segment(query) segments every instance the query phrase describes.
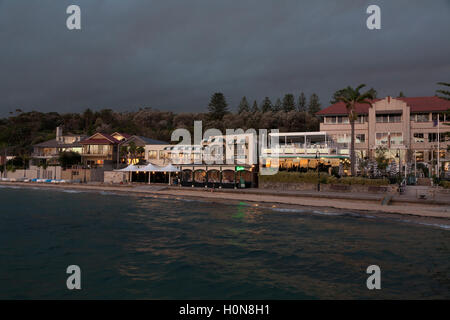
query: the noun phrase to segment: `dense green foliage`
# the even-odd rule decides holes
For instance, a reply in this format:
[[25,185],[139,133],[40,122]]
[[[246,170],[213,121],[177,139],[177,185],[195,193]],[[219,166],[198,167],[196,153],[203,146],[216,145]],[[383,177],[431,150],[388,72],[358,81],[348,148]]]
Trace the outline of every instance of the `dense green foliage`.
[[[442,82],[438,82],[438,85],[443,86],[444,88],[436,90],[436,94],[437,92],[441,98],[448,100],[450,100],[450,90],[446,89],[449,88],[450,88],[450,83]],[[445,88],[446,87],[448,88]]]
[[170,142],[172,130],[179,128],[186,128],[193,134],[194,120],[203,120],[203,130],[210,128],[217,128],[224,132],[228,128],[241,128],[245,130],[249,128],[279,129],[281,131],[319,131],[319,120],[308,113],[295,111],[287,112],[253,112],[245,111],[240,114],[226,113],[221,120],[211,119],[208,113],[176,113],[145,108],[135,112],[115,112],[108,109],[97,111],[87,110],[82,113],[75,113],[61,114],[54,112],[48,113],[34,112],[19,112],[7,118],[0,119],[0,149],[2,153],[4,148],[8,147],[8,154],[18,155],[22,154],[32,154],[32,145],[55,138],[56,127],[62,125],[65,133],[71,133],[91,135],[96,132],[112,133],[116,131],[133,134]]
[[[260,175],[260,182],[270,182],[293,183],[318,183],[318,175],[316,171],[311,171],[302,173],[298,172],[291,172],[281,171],[274,175]],[[373,179],[358,177],[343,177],[339,178],[322,172],[320,175],[320,183],[325,184],[336,184],[359,185],[388,185],[390,180],[386,179]]]
[[440,186],[446,189],[450,189],[450,181],[441,180],[439,183],[439,187]]
[[59,155],[59,162],[63,168],[67,168],[81,163],[81,157],[79,153],[73,152],[61,152]]

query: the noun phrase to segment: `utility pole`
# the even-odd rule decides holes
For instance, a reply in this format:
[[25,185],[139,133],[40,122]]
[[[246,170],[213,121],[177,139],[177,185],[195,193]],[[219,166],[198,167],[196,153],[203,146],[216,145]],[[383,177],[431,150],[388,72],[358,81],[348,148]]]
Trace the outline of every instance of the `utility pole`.
[[438,129],[437,138],[438,142],[437,147],[438,145],[437,156],[437,177],[439,182],[440,180],[440,127],[439,114],[437,114],[437,125]]

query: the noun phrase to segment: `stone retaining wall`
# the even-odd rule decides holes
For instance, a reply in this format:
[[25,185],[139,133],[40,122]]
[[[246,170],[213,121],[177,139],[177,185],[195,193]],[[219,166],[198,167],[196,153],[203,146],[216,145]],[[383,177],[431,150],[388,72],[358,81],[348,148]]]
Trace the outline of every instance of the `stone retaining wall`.
[[105,171],[104,174],[104,183],[111,183],[115,184],[128,182],[129,173],[127,172],[106,171]]
[[[263,182],[259,184],[259,188],[264,189],[273,189],[287,191],[313,191],[317,190],[317,183],[296,183],[274,182]],[[332,188],[332,184],[320,184],[321,191],[340,192],[364,192],[378,193],[383,191],[379,191],[373,190],[377,186],[361,185],[349,185],[349,190],[338,191]],[[391,193],[396,192],[398,186],[394,185],[387,186],[387,192]],[[372,187],[372,190],[369,190],[369,187]]]

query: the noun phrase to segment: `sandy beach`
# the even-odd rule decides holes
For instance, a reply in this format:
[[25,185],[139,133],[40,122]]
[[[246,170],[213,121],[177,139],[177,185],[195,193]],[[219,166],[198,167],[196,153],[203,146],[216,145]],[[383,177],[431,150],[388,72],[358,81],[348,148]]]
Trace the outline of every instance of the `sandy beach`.
[[450,201],[439,202],[407,199],[395,200],[389,205],[382,205],[381,200],[385,195],[331,194],[291,193],[273,190],[257,189],[240,190],[218,189],[213,190],[209,189],[178,187],[170,187],[162,184],[146,185],[133,184],[129,185],[52,184],[45,184],[14,182],[1,182],[0,185],[36,188],[50,188],[74,190],[86,190],[125,193],[140,196],[159,196],[179,198],[200,198],[205,200],[231,203],[248,202],[255,206],[262,205],[272,207],[294,207],[304,206],[328,208],[366,212],[376,212],[390,214],[397,214],[421,217],[450,219]]

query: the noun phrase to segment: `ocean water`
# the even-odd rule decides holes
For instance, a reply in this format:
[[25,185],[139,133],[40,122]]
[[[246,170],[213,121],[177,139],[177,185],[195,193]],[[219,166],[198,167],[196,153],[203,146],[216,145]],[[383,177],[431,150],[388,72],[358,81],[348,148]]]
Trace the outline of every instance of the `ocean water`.
[[[362,216],[357,213],[304,207],[284,209],[256,207],[250,203],[226,204],[203,201],[122,195],[105,192],[87,192],[0,187],[0,299],[409,299],[450,298],[450,231],[448,223],[418,223],[405,220],[383,218],[376,215]],[[68,290],[66,286],[66,267],[77,264],[81,269],[81,290]],[[381,268],[381,290],[368,290],[366,267],[375,264]]]

